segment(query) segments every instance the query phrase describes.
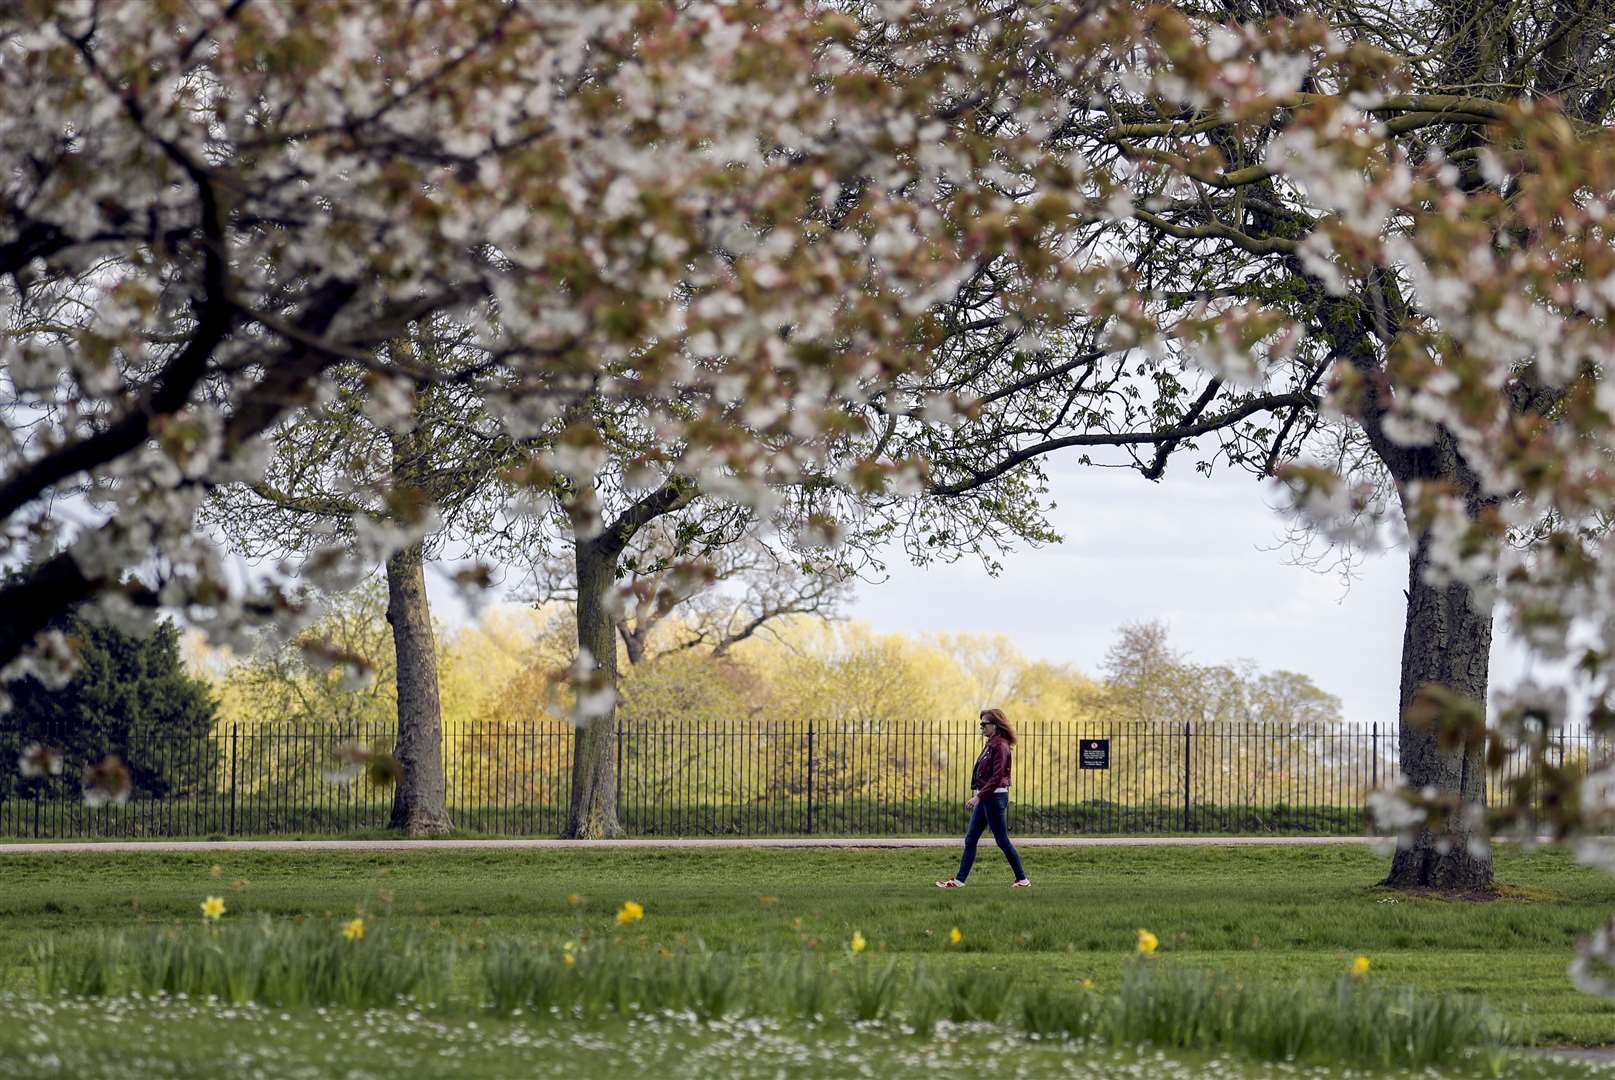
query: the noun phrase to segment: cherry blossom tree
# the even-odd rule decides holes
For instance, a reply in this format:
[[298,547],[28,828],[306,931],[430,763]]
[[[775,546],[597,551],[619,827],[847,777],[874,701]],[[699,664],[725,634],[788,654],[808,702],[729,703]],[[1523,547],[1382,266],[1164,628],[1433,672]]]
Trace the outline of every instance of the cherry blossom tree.
[[[169,608],[226,644],[265,621],[290,629],[308,616],[292,585],[239,572],[195,525],[197,510],[220,485],[261,479],[274,426],[335,391],[334,369],[345,363],[366,371],[378,420],[392,412],[403,386],[448,381],[475,388],[513,441],[558,430],[552,450],[525,476],[537,492],[564,483],[567,513],[588,543],[578,569],[580,592],[603,595],[622,526],[723,484],[755,493],[839,450],[830,481],[872,492],[914,467],[880,452],[858,410],[901,369],[923,362],[935,307],[989,250],[1036,246],[1020,200],[994,183],[1006,168],[1034,170],[1080,214],[1091,212],[1080,171],[1032,157],[1037,141],[1010,130],[984,138],[949,127],[949,109],[969,109],[970,80],[1025,80],[1012,49],[985,49],[1003,71],[953,68],[947,52],[916,52],[908,69],[878,79],[859,56],[856,19],[784,0],[674,5],[216,2],[157,9],[94,0],[67,8],[29,4],[0,16],[4,165],[0,170],[0,274],[6,327],[0,453],[0,556],[18,572],[1,591],[0,659],[10,677],[71,660],[59,636],[41,635],[51,614],[79,601]],[[643,493],[613,520],[598,515],[588,416],[630,405],[659,438],[621,466]],[[338,587],[419,540],[427,515],[408,528],[368,512],[301,565],[306,585]],[[483,361],[446,376],[384,347],[434,317],[472,328]],[[937,8],[925,34],[991,40],[1003,32],[990,10]],[[579,622],[589,654],[612,655],[612,627]],[[1089,28],[1093,41],[1137,31],[1130,20]],[[579,739],[596,735],[584,709]]]
[[[1040,112],[1005,88],[979,88],[980,105],[957,122],[979,132],[1025,126],[1052,158],[1081,160],[1113,211],[1109,218],[1067,218],[1029,174],[1004,180],[1028,206],[1048,205],[1043,249],[1031,264],[1006,256],[980,266],[949,304],[933,367],[899,377],[897,390],[949,393],[971,402],[964,425],[935,425],[914,407],[894,408],[898,449],[929,462],[928,493],[944,501],[1013,476],[1037,488],[1042,458],[1058,452],[1160,478],[1173,456],[1194,451],[1202,471],[1219,462],[1285,480],[1311,525],[1332,541],[1381,542],[1380,522],[1393,510],[1405,520],[1411,557],[1401,682],[1401,757],[1420,823],[1394,858],[1387,884],[1471,891],[1492,886],[1484,798],[1486,768],[1502,752],[1484,728],[1493,612],[1498,603],[1561,654],[1566,619],[1539,598],[1509,600],[1506,585],[1591,523],[1585,494],[1564,508],[1530,490],[1538,456],[1566,438],[1590,454],[1589,421],[1567,411],[1598,386],[1607,299],[1599,292],[1605,164],[1615,106],[1615,55],[1602,5],[1565,0],[1516,18],[1464,3],[1330,5],[1308,20],[1301,5],[1176,4],[1143,12],[1154,30],[1149,46],[1110,53],[1107,79],[1088,79],[1030,9],[1015,7],[1027,30],[1017,48],[1039,75]],[[1082,304],[1042,310],[1016,302],[1051,263],[1110,268],[1115,278]],[[892,58],[890,24],[870,8],[868,50]]]

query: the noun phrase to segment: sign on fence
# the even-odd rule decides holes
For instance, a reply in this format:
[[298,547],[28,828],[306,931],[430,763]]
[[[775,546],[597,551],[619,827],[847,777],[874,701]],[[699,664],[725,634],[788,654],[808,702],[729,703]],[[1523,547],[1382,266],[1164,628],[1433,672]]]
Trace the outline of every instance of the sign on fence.
[[1108,769],[1110,756],[1109,745],[1109,739],[1090,739],[1081,741],[1080,747],[1079,762],[1081,769]]

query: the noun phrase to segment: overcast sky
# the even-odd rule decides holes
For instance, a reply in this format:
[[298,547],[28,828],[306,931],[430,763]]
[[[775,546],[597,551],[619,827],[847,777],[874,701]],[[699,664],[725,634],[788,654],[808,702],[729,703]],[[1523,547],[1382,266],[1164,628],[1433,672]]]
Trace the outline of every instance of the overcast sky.
[[[1164,481],[1152,484],[1131,471],[1080,468],[1050,477],[1057,508],[1050,517],[1065,543],[1012,552],[997,579],[973,563],[917,568],[897,557],[889,564],[890,580],[861,588],[850,614],[883,630],[1000,632],[1011,636],[1027,654],[1096,674],[1119,626],[1130,621],[1165,620],[1174,646],[1197,664],[1222,663],[1248,657],[1264,669],[1287,669],[1308,675],[1322,688],[1340,698],[1348,721],[1395,723],[1407,563],[1403,548],[1368,558],[1348,590],[1336,575],[1291,565],[1295,549],[1283,546],[1285,527],[1272,492],[1255,478],[1231,472],[1207,478],[1195,475],[1184,460]],[[1500,641],[1492,653],[1494,682],[1513,677],[1522,669],[1518,650]]]

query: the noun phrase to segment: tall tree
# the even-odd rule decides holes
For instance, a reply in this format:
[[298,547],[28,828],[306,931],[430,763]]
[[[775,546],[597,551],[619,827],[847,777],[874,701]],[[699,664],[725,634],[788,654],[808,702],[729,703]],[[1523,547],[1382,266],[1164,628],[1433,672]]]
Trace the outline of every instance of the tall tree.
[[[1410,789],[1434,791],[1424,824],[1393,859],[1387,885],[1468,890],[1490,889],[1493,872],[1484,836],[1485,704],[1496,573],[1505,535],[1532,503],[1518,469],[1495,465],[1495,439],[1530,445],[1597,376],[1596,366],[1571,361],[1562,350],[1604,325],[1546,279],[1575,272],[1553,214],[1580,215],[1569,176],[1586,175],[1597,191],[1596,159],[1615,111],[1615,45],[1603,0],[1562,0],[1525,11],[1438,0],[1398,7],[1182,3],[1153,10],[1154,46],[1108,57],[1115,73],[1099,91],[1060,47],[1034,5],[1011,5],[1004,15],[1022,20],[1021,56],[1038,73],[1036,97],[1015,87],[977,86],[955,122],[981,133],[1012,124],[1036,131],[1047,154],[1089,164],[1093,186],[1110,198],[1111,220],[1073,219],[1028,174],[1005,179],[1028,204],[1046,207],[1041,258],[987,260],[953,297],[931,374],[906,385],[911,394],[947,392],[973,399],[967,423],[942,428],[911,406],[888,409],[905,434],[894,446],[931,462],[929,493],[945,501],[1011,475],[1037,485],[1043,456],[1069,450],[1081,463],[1123,465],[1157,480],[1174,457],[1194,451],[1201,471],[1222,462],[1286,480],[1334,537],[1383,490],[1392,491],[1411,530],[1399,715],[1402,764]],[[1076,305],[1028,306],[1008,292],[1071,260],[1111,271],[1111,280]],[[872,24],[861,39],[895,71],[904,25]],[[1225,73],[1212,93],[1182,74],[1198,65]],[[1254,72],[1233,60],[1257,56]]]
[[329,401],[288,418],[267,435],[274,451],[262,478],[217,489],[202,515],[242,553],[255,558],[307,559],[339,540],[354,544],[361,529],[396,531],[405,541],[385,558],[386,616],[394,645],[397,716],[395,757],[403,768],[395,793],[389,826],[416,835],[444,834],[453,828],[447,809],[436,645],[426,587],[427,562],[449,542],[479,542],[499,528],[505,489],[499,474],[514,458],[515,444],[486,410],[480,390],[448,380],[483,359],[480,352],[466,349],[467,330],[440,318],[418,322],[406,337],[383,346],[384,354],[406,354],[409,363],[433,377],[390,396],[378,394],[363,369],[347,364],[331,373],[337,390]]

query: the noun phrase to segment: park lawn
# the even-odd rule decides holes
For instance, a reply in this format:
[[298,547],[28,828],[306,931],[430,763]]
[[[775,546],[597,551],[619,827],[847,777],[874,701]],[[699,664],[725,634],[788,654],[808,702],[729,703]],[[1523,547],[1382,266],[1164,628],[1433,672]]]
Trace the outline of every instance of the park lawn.
[[[45,933],[69,935],[195,918],[204,895],[223,895],[232,920],[260,913],[342,915],[358,910],[473,942],[521,936],[552,946],[581,934],[611,932],[613,915],[627,898],[644,904],[648,914],[633,932],[672,946],[690,939],[751,954],[759,965],[802,949],[841,950],[857,930],[872,950],[942,971],[970,968],[1007,970],[1024,984],[1070,985],[1083,977],[1113,987],[1133,955],[1137,928],[1147,927],[1161,939],[1160,962],[1226,970],[1253,978],[1335,978],[1357,954],[1370,956],[1375,980],[1429,990],[1480,993],[1513,1022],[1525,1043],[1615,1044],[1615,1006],[1576,992],[1565,975],[1575,939],[1615,910],[1615,880],[1578,866],[1563,852],[1500,850],[1497,862],[1505,898],[1481,904],[1398,897],[1372,887],[1386,861],[1367,849],[1322,846],[1277,848],[1072,848],[1027,850],[1034,890],[1014,891],[998,853],[986,847],[967,890],[938,892],[929,883],[951,872],[952,852],[934,849],[678,849],[100,854],[0,856],[0,987],[30,987],[26,947]],[[950,946],[947,932],[957,925],[964,939]]]

